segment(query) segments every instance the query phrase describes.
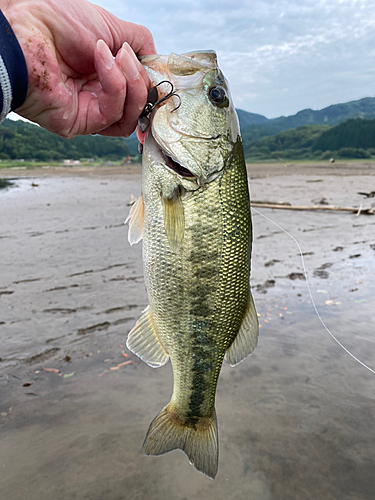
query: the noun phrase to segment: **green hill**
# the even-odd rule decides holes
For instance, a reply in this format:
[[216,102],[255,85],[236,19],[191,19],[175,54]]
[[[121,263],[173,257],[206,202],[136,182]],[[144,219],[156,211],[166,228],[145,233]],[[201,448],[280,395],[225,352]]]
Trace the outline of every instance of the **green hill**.
[[275,135],[261,138],[256,141],[249,147],[245,149],[245,155],[247,160],[261,160],[282,158],[285,159],[303,159],[312,157],[312,148],[317,140],[321,137],[322,134],[330,129],[329,125],[306,125],[289,130],[283,131]]
[[340,158],[369,158],[375,154],[375,119],[370,120],[360,119],[350,119],[336,126],[324,125],[306,125],[289,130],[283,131],[275,135],[261,138],[256,141],[249,147],[244,150],[247,161],[256,160],[282,159],[286,160],[295,159],[327,159],[331,157]]
[[326,131],[318,138],[313,146],[313,151],[325,151],[327,150],[336,151],[342,148],[360,148],[364,149],[375,148],[375,120],[355,119],[351,119],[343,123]]
[[364,118],[368,119],[375,118],[375,98],[368,97],[358,100],[332,105],[321,110],[306,109],[287,117],[282,116],[274,119],[270,119],[263,123],[249,125],[242,129],[242,135],[245,149],[249,148],[255,141],[262,137],[267,136],[274,135],[282,131],[291,129],[305,125],[320,125],[324,124],[329,125],[337,124],[352,118]]
[[334,124],[347,120],[350,118],[375,118],[375,98],[368,97],[358,100],[332,105],[320,110],[315,111],[311,109],[306,109],[299,112],[294,115],[286,117],[281,117],[271,120],[289,128],[294,128],[301,125]]
[[33,159],[45,161],[51,160],[74,159],[97,157],[109,160],[118,160],[123,158],[130,154],[129,148],[123,138],[115,138],[89,135],[85,136],[79,136],[71,140],[63,138],[51,133],[36,125],[21,121],[14,121],[7,119],[0,126],[0,159]]
[[247,126],[252,125],[256,125],[265,123],[269,121],[265,116],[248,112],[240,109],[236,109],[238,117],[241,130],[245,129]]

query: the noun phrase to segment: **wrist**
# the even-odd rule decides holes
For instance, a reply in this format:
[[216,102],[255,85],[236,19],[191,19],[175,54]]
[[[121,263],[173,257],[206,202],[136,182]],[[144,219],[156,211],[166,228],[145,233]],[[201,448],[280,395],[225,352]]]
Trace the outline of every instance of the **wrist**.
[[[20,45],[4,13],[0,11],[0,78],[1,90],[0,88],[2,109],[1,118],[3,119],[10,110],[14,110],[22,105],[26,97],[28,82],[26,62]],[[13,2],[0,2],[0,6],[9,6]]]

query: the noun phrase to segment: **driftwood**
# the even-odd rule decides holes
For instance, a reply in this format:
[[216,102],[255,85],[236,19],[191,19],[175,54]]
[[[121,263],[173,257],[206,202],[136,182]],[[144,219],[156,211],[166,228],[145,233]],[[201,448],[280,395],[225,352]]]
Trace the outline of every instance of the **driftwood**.
[[301,206],[294,206],[288,203],[277,203],[261,202],[255,201],[250,203],[253,208],[254,207],[289,210],[303,210],[314,211],[318,210],[339,211],[343,211],[355,213],[358,217],[361,214],[375,215],[375,207],[363,208],[362,205],[359,207],[343,207],[328,205]]

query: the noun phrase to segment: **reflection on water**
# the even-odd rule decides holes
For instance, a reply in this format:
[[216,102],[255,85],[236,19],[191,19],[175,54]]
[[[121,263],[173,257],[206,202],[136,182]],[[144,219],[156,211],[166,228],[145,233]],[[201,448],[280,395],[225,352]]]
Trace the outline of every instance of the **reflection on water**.
[[14,184],[11,180],[7,179],[4,179],[0,178],[0,189],[4,189],[9,187],[13,185]]

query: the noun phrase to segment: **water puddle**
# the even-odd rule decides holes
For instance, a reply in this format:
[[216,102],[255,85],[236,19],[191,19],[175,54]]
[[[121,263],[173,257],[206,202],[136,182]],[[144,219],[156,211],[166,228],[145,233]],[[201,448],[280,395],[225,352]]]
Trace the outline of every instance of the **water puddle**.
[[0,178],[0,190],[8,188],[14,185],[14,180],[8,179]]

